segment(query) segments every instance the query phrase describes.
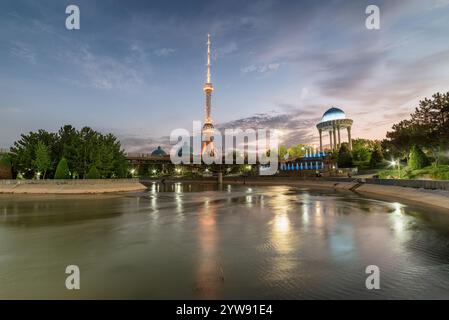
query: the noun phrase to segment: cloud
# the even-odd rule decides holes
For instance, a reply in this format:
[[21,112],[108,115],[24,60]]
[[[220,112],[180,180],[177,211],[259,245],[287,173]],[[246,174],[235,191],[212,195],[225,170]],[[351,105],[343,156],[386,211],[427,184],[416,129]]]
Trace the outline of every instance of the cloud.
[[[308,143],[317,142],[318,136],[315,125],[320,118],[310,112],[296,109],[288,113],[280,113],[276,112],[266,113],[260,113],[226,122],[216,124],[215,127],[223,134],[226,129],[239,129],[243,130],[252,129],[256,130],[258,129],[277,130],[280,134],[280,143],[288,146],[300,143]],[[154,137],[142,137],[134,135],[119,135],[122,147],[129,153],[150,153],[159,146],[168,153],[171,148],[170,136],[163,136],[158,138]]]
[[243,68],[240,70],[244,73],[262,73],[273,72],[277,71],[280,67],[281,66],[280,63],[268,63],[270,64],[256,65],[250,65]]
[[315,126],[319,119],[319,118],[308,111],[304,111],[296,109],[291,112],[285,113],[272,112],[270,113],[261,113],[216,125],[217,129],[221,131],[228,129],[239,129],[243,130],[250,129],[259,129],[278,130],[281,134],[280,139],[280,143],[288,145],[303,143],[313,143],[317,138],[316,130]]
[[151,137],[141,137],[134,135],[125,135],[121,136],[119,135],[120,140],[122,148],[124,148],[126,152],[131,153],[150,153],[155,150],[159,146],[168,153],[171,147],[170,142],[170,138],[167,136],[157,138]]
[[63,59],[76,65],[84,78],[88,81],[82,82],[72,81],[82,86],[86,84],[94,88],[103,90],[122,89],[127,89],[142,85],[144,82],[143,76],[140,71],[119,60],[109,56],[103,56],[95,54],[90,50],[88,46],[83,46],[79,50],[61,54]]
[[12,42],[11,45],[10,50],[10,54],[15,57],[25,61],[31,64],[36,64],[36,54],[33,48],[29,45],[22,42]]
[[167,57],[175,53],[176,51],[176,49],[172,48],[161,48],[153,51],[154,54],[159,57]]
[[449,6],[449,0],[435,0],[434,3],[431,3],[430,8],[431,10],[438,9],[448,6]]
[[25,111],[21,108],[17,107],[4,107],[0,108],[0,114],[15,114],[22,113]]
[[225,45],[220,47],[215,50],[215,58],[220,58],[235,52],[238,50],[238,46],[236,42],[232,41],[233,42],[229,42]]

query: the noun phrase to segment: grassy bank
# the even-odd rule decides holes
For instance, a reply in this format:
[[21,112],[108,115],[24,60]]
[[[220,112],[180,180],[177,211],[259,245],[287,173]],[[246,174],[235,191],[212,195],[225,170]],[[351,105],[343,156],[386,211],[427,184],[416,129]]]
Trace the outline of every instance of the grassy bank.
[[413,170],[409,166],[403,167],[399,170],[397,168],[393,169],[394,168],[382,170],[378,171],[379,178],[384,179],[392,178],[411,179],[422,179],[445,180],[449,180],[449,165],[440,165],[438,166],[432,165],[421,169]]

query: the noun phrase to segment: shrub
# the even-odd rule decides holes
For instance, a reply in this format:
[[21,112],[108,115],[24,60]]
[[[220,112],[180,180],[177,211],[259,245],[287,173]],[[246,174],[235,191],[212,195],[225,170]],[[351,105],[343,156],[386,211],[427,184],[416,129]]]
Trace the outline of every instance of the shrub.
[[376,147],[371,154],[370,165],[373,168],[377,167],[382,162],[384,158],[383,157],[382,150],[381,152],[380,147]]
[[70,179],[70,173],[67,161],[65,158],[63,158],[59,161],[55,174],[54,179]]
[[353,166],[353,158],[352,154],[347,145],[348,144],[342,144],[338,152],[338,160],[337,160],[339,169],[340,168],[348,168]]
[[447,165],[439,165],[441,166],[436,166],[432,168],[432,170],[431,174],[434,179],[443,180],[449,180],[449,166]]
[[418,146],[414,145],[413,145],[410,152],[410,156],[409,158],[408,165],[412,170],[416,170],[421,169],[429,165],[430,163],[429,159],[427,157],[424,153]]
[[95,166],[91,166],[93,167],[90,167],[89,171],[86,176],[86,179],[100,179],[100,174],[98,170]]

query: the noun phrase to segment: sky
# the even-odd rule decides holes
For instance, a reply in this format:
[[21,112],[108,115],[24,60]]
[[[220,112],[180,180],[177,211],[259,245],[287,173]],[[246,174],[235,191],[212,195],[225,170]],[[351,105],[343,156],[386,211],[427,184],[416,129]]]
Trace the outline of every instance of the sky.
[[[63,125],[88,126],[105,133],[116,134],[127,152],[150,152],[160,144],[167,149],[169,133],[178,128],[192,129],[192,121],[204,119],[204,94],[202,90],[206,75],[206,44],[208,32],[212,38],[212,79],[215,89],[212,99],[212,114],[217,128],[260,128],[279,129],[282,133],[282,143],[289,145],[299,143],[318,144],[318,133],[315,126],[325,111],[334,105],[342,109],[354,121],[352,137],[383,139],[392,125],[407,117],[417,107],[420,100],[437,92],[449,92],[449,0],[410,0],[366,1],[360,0],[286,1],[263,0],[255,1],[169,1],[106,0],[70,1],[1,0],[0,5],[0,147],[7,148],[24,133],[40,129],[56,131]],[[67,30],[65,9],[70,3],[80,7],[80,30]],[[380,7],[380,30],[368,30],[365,25],[367,6],[372,4]]]

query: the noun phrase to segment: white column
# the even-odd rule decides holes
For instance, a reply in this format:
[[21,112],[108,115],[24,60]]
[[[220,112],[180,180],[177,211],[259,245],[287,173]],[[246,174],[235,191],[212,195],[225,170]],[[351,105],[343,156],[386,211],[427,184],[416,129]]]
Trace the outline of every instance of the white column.
[[349,148],[352,152],[352,146],[351,131],[351,126],[348,126],[347,128],[348,138]]
[[323,130],[319,129],[320,144],[320,152],[324,151],[323,150],[322,143],[322,131]]

